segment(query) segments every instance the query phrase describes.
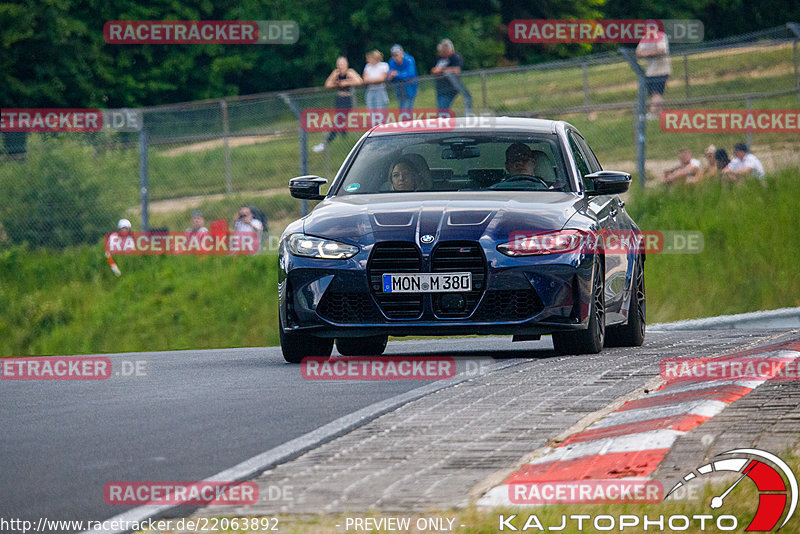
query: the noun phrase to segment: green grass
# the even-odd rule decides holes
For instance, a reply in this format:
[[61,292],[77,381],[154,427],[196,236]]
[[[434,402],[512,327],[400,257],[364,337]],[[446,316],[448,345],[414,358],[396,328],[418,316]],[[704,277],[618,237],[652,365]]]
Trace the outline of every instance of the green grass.
[[650,254],[646,261],[646,289],[648,293],[648,319],[650,323],[713,315],[737,313],[790,306],[800,306],[800,251],[791,232],[797,221],[796,199],[800,197],[800,171],[793,169],[768,177],[765,185],[754,179],[739,184],[722,184],[715,182],[672,188],[668,193],[662,188],[647,191],[636,190],[627,204],[628,211],[643,230],[682,230],[703,232],[705,249],[699,254]]
[[60,254],[17,247],[0,253],[0,356],[21,355],[68,354],[274,345],[278,343],[276,323],[277,259],[274,255],[244,256],[119,256],[115,259],[123,274],[119,279],[113,275],[103,254],[102,246],[73,248]]

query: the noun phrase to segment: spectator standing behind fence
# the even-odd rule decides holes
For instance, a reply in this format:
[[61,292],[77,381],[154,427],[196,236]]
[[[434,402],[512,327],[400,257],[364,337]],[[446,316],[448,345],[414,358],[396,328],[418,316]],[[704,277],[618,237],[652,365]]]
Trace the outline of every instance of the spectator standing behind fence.
[[[337,88],[334,105],[337,110],[347,110],[352,109],[353,105],[354,90],[353,87],[362,84],[363,80],[355,70],[349,67],[348,60],[343,56],[338,56],[336,63],[336,67],[326,80],[324,86],[327,88]],[[325,149],[326,145],[332,141],[338,133],[339,134],[346,137],[346,130],[331,130],[324,143],[321,143],[313,147],[314,152],[319,152]]]
[[191,226],[185,230],[190,234],[201,234],[208,233],[208,229],[206,228],[202,211],[198,210],[193,210],[191,213]]
[[679,166],[664,171],[663,176],[663,182],[669,184],[682,180],[690,184],[701,171],[701,165],[699,161],[692,157],[691,151],[687,148],[683,148],[678,152]]
[[373,50],[366,55],[367,64],[365,65],[363,73],[363,80],[367,87],[365,95],[366,105],[367,109],[384,109],[388,108],[388,95],[386,89],[386,81],[389,70],[389,65],[383,61],[383,56],[381,52],[377,50]]
[[416,80],[418,75],[415,60],[411,55],[405,52],[401,45],[396,44],[391,47],[391,57],[388,63],[389,69],[388,80],[394,83],[395,91],[399,104],[399,109],[413,109],[418,89],[418,84]]
[[745,143],[737,143],[734,147],[734,157],[726,167],[722,171],[723,177],[736,182],[738,178],[751,175],[763,181],[765,174],[764,167],[758,158],[750,152]]
[[443,39],[437,46],[438,57],[436,65],[431,69],[431,73],[439,75],[436,81],[437,105],[438,109],[449,109],[457,94],[460,93],[465,97],[465,112],[471,110],[471,95],[461,81],[459,76],[463,66],[463,57],[455,51],[452,41],[448,39]]
[[234,232],[241,232],[256,233],[260,251],[262,244],[262,237],[264,226],[260,220],[254,217],[253,209],[249,206],[242,206],[239,210],[237,218],[234,222]]
[[636,49],[636,56],[646,59],[646,85],[649,97],[651,95],[650,111],[647,115],[647,119],[652,120],[657,119],[661,111],[666,82],[671,72],[671,65],[669,55],[669,42],[665,33],[659,30],[652,36],[648,36],[641,40]]

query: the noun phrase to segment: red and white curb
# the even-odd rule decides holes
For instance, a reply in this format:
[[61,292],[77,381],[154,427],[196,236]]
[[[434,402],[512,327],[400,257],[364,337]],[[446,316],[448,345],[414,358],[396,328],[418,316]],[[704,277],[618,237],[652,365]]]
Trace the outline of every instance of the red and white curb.
[[[525,464],[502,483],[485,493],[477,502],[478,506],[520,506],[564,502],[597,502],[596,495],[588,493],[577,500],[567,492],[550,491],[551,499],[520,499],[531,486],[544,487],[550,485],[561,489],[570,484],[580,486],[581,481],[604,489],[610,484],[645,484],[679,437],[715,416],[731,403],[747,395],[769,378],[755,380],[669,381],[647,397],[630,401],[584,430],[570,436],[559,445],[546,450],[544,455]],[[800,341],[788,341],[708,359],[720,361],[736,358],[768,358],[788,363],[800,357]],[[611,493],[604,493],[600,500],[608,503]],[[618,489],[615,495],[622,495]],[[547,495],[537,493],[537,497]]]

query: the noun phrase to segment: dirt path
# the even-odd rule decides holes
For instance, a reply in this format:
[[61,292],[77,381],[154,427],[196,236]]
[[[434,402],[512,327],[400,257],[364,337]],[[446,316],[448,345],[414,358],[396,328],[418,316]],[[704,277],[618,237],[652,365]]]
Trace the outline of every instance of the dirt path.
[[[224,143],[224,139],[223,138],[191,144],[178,147],[161,152],[160,155],[170,157],[174,157],[186,154],[215,149],[222,147]],[[256,144],[266,143],[282,137],[278,135],[272,134],[273,135],[233,137],[228,137],[228,143],[231,148]]]
[[[229,195],[227,194],[213,194],[192,196],[161,200],[155,201],[151,201],[149,206],[151,214],[164,214],[183,211],[195,208],[199,206],[204,202],[221,200],[227,197],[266,197],[284,194],[288,194],[288,187],[254,191],[238,191]],[[140,206],[129,208],[128,213],[138,215],[141,209]]]

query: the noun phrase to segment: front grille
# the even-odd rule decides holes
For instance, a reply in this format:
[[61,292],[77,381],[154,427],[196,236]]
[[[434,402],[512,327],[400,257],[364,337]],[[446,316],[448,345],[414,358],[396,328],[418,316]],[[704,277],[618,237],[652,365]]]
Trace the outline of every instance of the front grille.
[[463,306],[454,309],[443,306],[448,298],[452,301],[454,294],[450,293],[436,293],[432,294],[433,309],[436,316],[442,318],[456,318],[469,316],[474,310],[484,290],[486,275],[486,261],[481,248],[479,244],[474,242],[443,242],[434,249],[431,260],[431,271],[435,273],[454,272],[470,272],[472,276],[472,290],[457,294],[462,300]]
[[491,290],[487,291],[475,315],[475,320],[488,321],[519,321],[527,319],[538,313],[543,309],[543,305],[536,291],[532,289],[516,290]]
[[421,272],[422,262],[419,250],[413,243],[403,242],[384,242],[375,244],[367,266],[367,272],[371,290],[381,310],[388,317],[392,319],[416,319],[422,314],[423,300],[423,294],[399,293],[383,293],[382,288],[382,277],[384,273],[416,273]]
[[365,293],[349,293],[328,291],[324,295],[317,308],[317,313],[323,318],[332,322],[341,324],[354,323],[362,324],[380,322],[382,318],[370,296]]

